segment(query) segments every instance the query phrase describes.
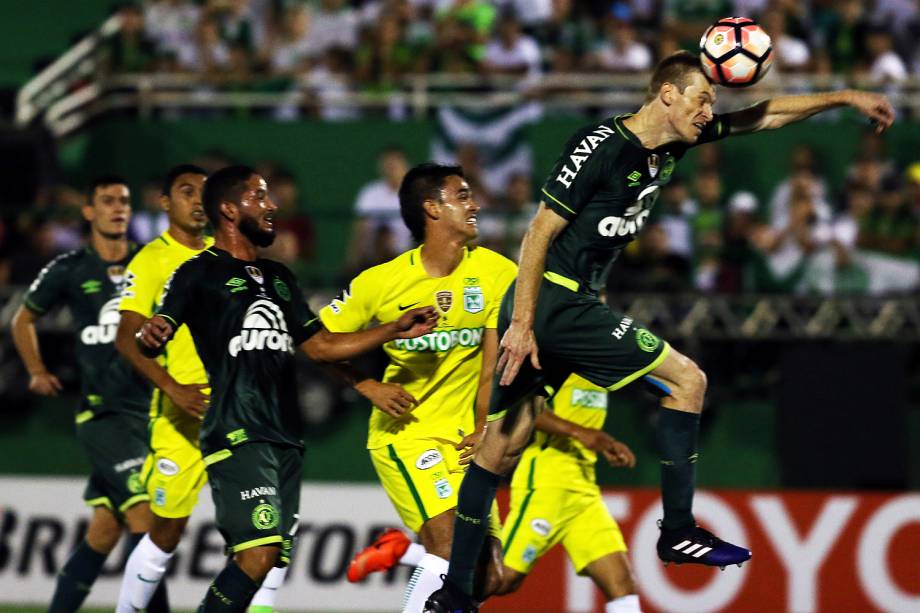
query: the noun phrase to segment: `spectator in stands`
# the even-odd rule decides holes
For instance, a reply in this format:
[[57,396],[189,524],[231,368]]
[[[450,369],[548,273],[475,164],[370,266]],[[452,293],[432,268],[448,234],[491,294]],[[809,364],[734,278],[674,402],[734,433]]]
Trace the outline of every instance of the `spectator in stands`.
[[519,250],[521,242],[538,207],[538,203],[534,200],[529,175],[517,173],[510,176],[502,198],[498,199],[495,205],[483,207],[479,214],[480,244],[498,252],[515,261],[519,260]]
[[217,23],[221,40],[229,47],[235,47],[245,50],[252,61],[261,61],[266,59],[265,54],[268,50],[267,20],[268,11],[262,10],[258,3],[248,0],[208,0],[207,11],[210,18],[214,19]]
[[477,71],[483,62],[485,54],[485,45],[492,31],[497,15],[495,7],[483,0],[454,0],[449,6],[437,12],[436,49],[436,67],[447,72],[462,72]]
[[837,2],[829,3],[823,7],[822,13],[816,20],[816,35],[828,53],[835,72],[849,74],[857,65],[861,57],[865,57],[865,31],[868,26],[863,4],[860,0],[841,0]]
[[142,246],[158,236],[168,228],[169,222],[167,216],[162,207],[161,201],[162,193],[162,177],[151,177],[143,186],[141,192],[141,209],[133,212],[130,219],[128,231],[129,238]]
[[411,236],[402,221],[399,204],[398,189],[408,169],[408,162],[405,151],[398,147],[392,146],[384,149],[379,153],[377,167],[380,178],[365,185],[359,192],[354,207],[355,220],[346,254],[348,259],[346,263],[348,277],[368,267],[388,260],[411,247]]
[[196,3],[190,0],[156,0],[144,4],[144,19],[146,32],[155,43],[159,54],[166,54],[177,56],[183,47],[194,45],[196,28],[201,14],[201,7]]
[[700,37],[707,27],[720,18],[731,14],[731,2],[727,0],[696,0],[692,1],[680,0],[663,0],[663,18],[665,25],[672,29],[679,42],[680,47],[689,49],[698,46]]
[[521,22],[525,31],[532,35],[538,32],[552,19],[556,4],[560,4],[559,0],[495,0],[494,4],[503,12],[513,12]]
[[347,98],[353,91],[353,57],[351,52],[343,48],[333,47],[326,50],[303,79],[302,84],[309,93],[314,113],[324,121],[340,121],[354,119],[360,116],[359,110],[347,102]]
[[812,198],[812,203],[815,208],[817,223],[825,225],[830,223],[833,216],[831,207],[828,200],[828,192],[826,182],[817,172],[814,150],[806,145],[799,145],[793,149],[790,155],[791,173],[775,187],[770,197],[767,214],[769,224],[775,230],[780,231],[787,227],[789,222],[789,211],[792,194],[796,189],[808,191]]
[[139,6],[130,4],[121,8],[118,13],[121,23],[121,27],[116,35],[110,39],[106,48],[104,60],[107,70],[111,72],[130,73],[146,72],[152,68],[156,54],[156,46],[154,42],[145,32],[144,15]]
[[695,261],[695,282],[698,289],[709,290],[714,288],[719,266],[719,259],[722,253],[722,236],[724,220],[723,203],[723,192],[720,174],[714,169],[698,170],[694,176],[694,189],[696,200],[696,212],[692,218],[691,225],[693,234]]
[[619,73],[639,72],[649,70],[653,62],[653,56],[649,47],[638,39],[637,32],[631,22],[632,15],[627,6],[622,4],[617,4],[613,14],[605,20],[605,38],[600,41],[591,54],[589,61],[591,67],[597,70]]
[[789,34],[786,29],[786,16],[780,8],[771,8],[764,13],[761,20],[765,30],[769,33],[772,40],[775,56],[773,70],[785,73],[802,72],[809,71],[812,66],[810,50],[806,42]]
[[366,89],[381,91],[392,90],[398,79],[413,70],[417,63],[417,59],[410,44],[406,41],[404,34],[404,22],[398,14],[390,12],[383,12],[378,19],[376,27],[366,28],[362,33],[362,40],[355,55],[357,81]]
[[321,0],[312,15],[312,29],[313,43],[319,52],[324,52],[334,47],[350,51],[356,49],[358,43],[359,23],[359,16],[355,10],[351,8],[345,0]]
[[194,44],[181,47],[177,59],[182,69],[207,76],[219,74],[228,68],[230,64],[230,50],[227,44],[221,39],[217,21],[205,15],[198,23]]
[[866,40],[866,49],[868,53],[868,63],[866,67],[866,76],[870,82],[877,85],[896,84],[907,78],[908,72],[906,65],[899,55],[895,52],[892,36],[888,28],[884,26],[874,26],[867,29]]
[[697,204],[691,197],[686,183],[681,176],[673,176],[670,182],[662,188],[659,207],[660,214],[658,222],[667,234],[668,249],[675,254],[691,261],[694,255],[693,231],[691,225],[691,220],[697,209]]
[[521,24],[514,12],[510,10],[502,14],[498,22],[495,35],[486,45],[484,59],[484,67],[487,72],[498,74],[503,74],[526,77],[538,77],[542,71],[541,61],[541,54],[538,43],[530,36],[522,32]]
[[908,207],[905,197],[903,180],[899,174],[891,174],[883,179],[876,205],[861,220],[857,245],[861,248],[897,256],[908,256],[913,254],[916,247],[918,220],[914,213]]
[[760,224],[758,217],[759,204],[755,194],[743,191],[734,193],[728,200],[727,215],[725,220],[718,274],[715,284],[715,289],[720,292],[731,293],[738,293],[752,288],[748,275],[748,267],[752,258],[751,235]]
[[318,48],[316,41],[312,36],[313,28],[311,21],[311,14],[307,5],[297,3],[288,5],[283,11],[281,18],[276,25],[276,34],[273,38],[270,54],[270,69],[274,75],[285,76],[292,76],[306,71],[309,67],[311,60],[317,56]]

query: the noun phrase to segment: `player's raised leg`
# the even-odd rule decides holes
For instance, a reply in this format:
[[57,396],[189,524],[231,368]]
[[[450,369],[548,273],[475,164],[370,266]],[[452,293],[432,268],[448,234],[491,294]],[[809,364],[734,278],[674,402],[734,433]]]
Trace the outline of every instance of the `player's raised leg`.
[[699,424],[707,382],[705,374],[691,359],[672,349],[663,361],[651,373],[650,382],[661,390],[664,395],[659,412],[656,436],[661,466],[661,488],[664,517],[661,523],[661,534],[657,547],[659,557],[666,562],[690,562],[722,566],[743,563],[752,557],[749,550],[722,541],[707,531],[697,526],[692,513],[692,505],[695,486]]

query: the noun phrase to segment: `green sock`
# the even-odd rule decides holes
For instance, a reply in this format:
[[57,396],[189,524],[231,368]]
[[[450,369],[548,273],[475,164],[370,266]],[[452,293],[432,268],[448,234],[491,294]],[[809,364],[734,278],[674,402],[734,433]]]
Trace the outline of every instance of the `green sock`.
[[56,586],[49,609],[49,613],[71,613],[78,610],[89,593],[93,584],[98,576],[107,557],[107,554],[98,553],[84,540],[75,549],[59,573]]
[[205,597],[198,609],[198,613],[214,613],[245,612],[252,598],[258,590],[259,584],[254,581],[239,568],[239,567],[232,559],[211,584]]
[[[147,613],[170,613],[165,576],[159,583],[150,600],[146,609]],[[126,548],[129,553],[133,550],[142,539],[145,533],[129,533],[126,538]]]
[[656,437],[660,455],[661,467],[661,490],[664,513],[662,527],[666,529],[675,529],[695,525],[695,521],[691,511],[695,485],[696,463],[698,455],[697,448],[700,414],[660,407]]
[[472,595],[476,565],[488,530],[491,507],[495,497],[500,476],[482,468],[473,461],[470,465],[460,487],[447,577],[454,584],[465,591],[468,595]]

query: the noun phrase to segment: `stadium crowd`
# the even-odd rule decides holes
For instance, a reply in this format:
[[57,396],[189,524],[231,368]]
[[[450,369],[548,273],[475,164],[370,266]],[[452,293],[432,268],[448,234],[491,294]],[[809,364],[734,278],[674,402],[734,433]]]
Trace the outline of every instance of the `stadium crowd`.
[[866,76],[880,83],[900,81],[920,71],[920,8],[911,0],[683,0],[314,0],[150,0],[122,6],[123,29],[106,49],[109,70],[124,72],[181,72],[197,74],[231,87],[257,82],[264,87],[281,87],[292,78],[304,86],[335,81],[340,88],[385,92],[399,77],[419,72],[450,72],[530,76],[546,72],[638,72],[650,69],[656,60],[681,47],[695,49],[701,32],[717,18],[732,14],[758,18],[773,38],[777,59],[775,74],[801,72]]

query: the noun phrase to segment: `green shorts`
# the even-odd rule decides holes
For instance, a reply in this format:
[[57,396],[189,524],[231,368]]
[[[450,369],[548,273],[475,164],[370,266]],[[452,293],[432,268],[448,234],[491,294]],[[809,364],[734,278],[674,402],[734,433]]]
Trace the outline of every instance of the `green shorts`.
[[281,549],[280,566],[289,563],[297,528],[303,458],[303,451],[299,448],[264,442],[251,442],[223,452],[209,455],[205,461],[216,512],[216,524],[232,553],[264,545],[278,545]]
[[[610,391],[621,388],[655,369],[663,362],[669,351],[669,345],[629,316],[611,310],[594,294],[573,291],[544,278],[540,290],[533,328],[539,350],[540,370],[534,369],[529,360],[525,360],[515,380],[508,386],[499,386],[500,375],[494,376],[489,411],[489,421],[498,419],[530,395],[537,393],[552,395],[573,372]],[[498,325],[498,334],[500,339],[511,323],[516,283],[511,285],[502,302]]]
[[121,513],[137,503],[149,500],[141,476],[141,470],[148,451],[147,438],[147,415],[141,414],[106,413],[77,425],[77,438],[89,459],[92,469],[84,494],[84,499],[89,506],[104,506],[117,513]]

